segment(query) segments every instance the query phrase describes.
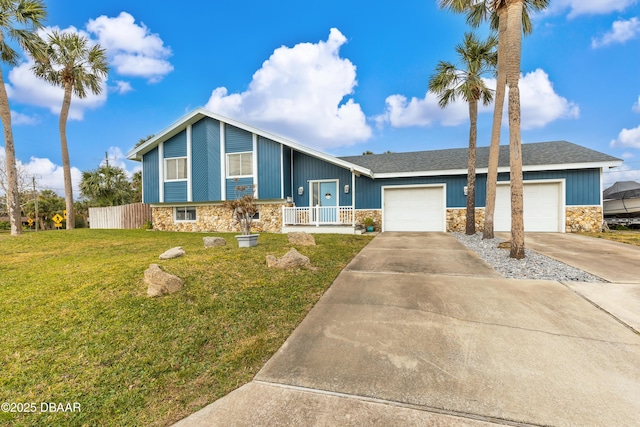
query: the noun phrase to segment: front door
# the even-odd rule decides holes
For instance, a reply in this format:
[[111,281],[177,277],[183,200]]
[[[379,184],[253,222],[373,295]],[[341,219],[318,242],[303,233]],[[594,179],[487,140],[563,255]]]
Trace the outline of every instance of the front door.
[[337,193],[338,181],[315,181],[311,183],[311,205],[314,209],[314,222],[327,223],[333,223],[337,222],[338,192]]

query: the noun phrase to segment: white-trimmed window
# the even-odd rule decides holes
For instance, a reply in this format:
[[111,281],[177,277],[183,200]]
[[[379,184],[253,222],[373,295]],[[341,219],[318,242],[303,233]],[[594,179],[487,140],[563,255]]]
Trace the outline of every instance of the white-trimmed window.
[[165,181],[187,180],[187,157],[181,157],[179,158],[169,158],[165,159]]
[[197,219],[196,207],[188,207],[174,207],[174,220],[177,222],[195,222]]
[[231,178],[242,177],[249,177],[253,175],[253,152],[243,152],[241,153],[233,153],[227,154],[227,177]]

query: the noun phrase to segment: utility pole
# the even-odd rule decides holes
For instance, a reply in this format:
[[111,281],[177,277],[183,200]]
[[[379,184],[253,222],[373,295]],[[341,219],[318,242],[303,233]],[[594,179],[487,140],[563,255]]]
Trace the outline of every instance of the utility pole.
[[33,188],[35,200],[34,199],[35,211],[35,216],[36,230],[34,231],[38,232],[39,224],[38,202],[38,194],[36,191],[36,187],[35,176],[33,176],[32,179]]

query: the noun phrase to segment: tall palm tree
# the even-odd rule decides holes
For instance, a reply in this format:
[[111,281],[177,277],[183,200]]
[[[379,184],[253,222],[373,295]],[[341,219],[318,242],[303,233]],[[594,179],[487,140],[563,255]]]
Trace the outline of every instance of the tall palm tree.
[[450,62],[440,61],[436,68],[436,73],[429,79],[429,90],[438,95],[440,108],[444,108],[459,97],[468,103],[469,109],[470,126],[468,160],[468,174],[466,210],[466,222],[465,233],[469,235],[475,234],[475,204],[476,154],[478,103],[481,99],[484,105],[488,105],[493,99],[493,91],[486,86],[482,78],[485,74],[494,74],[497,61],[497,53],[495,49],[499,41],[493,36],[482,43],[473,33],[467,33],[462,44],[457,45],[455,49],[462,63],[462,68],[458,69]]
[[[7,43],[8,39],[14,40],[34,57],[39,56],[36,32],[41,26],[46,17],[46,9],[41,0],[0,0],[0,61],[10,65],[17,65],[20,55]],[[8,209],[11,227],[11,235],[18,235],[22,233],[21,212],[19,200],[18,177],[16,166],[15,150],[11,120],[11,114],[8,97],[5,87],[2,71],[0,69],[0,118],[3,124],[6,156],[6,168],[8,189],[7,193]]]
[[[487,192],[483,238],[494,238],[494,217],[501,120],[507,80],[507,58],[512,56],[510,49],[518,46],[519,52],[516,61],[511,61],[511,66],[517,63],[518,77],[514,80],[519,80],[521,47],[521,33],[530,34],[532,30],[530,15],[533,11],[544,10],[548,5],[548,0],[440,0],[440,7],[448,8],[457,13],[467,13],[467,22],[473,26],[478,26],[481,22],[489,20],[493,29],[498,29],[498,69],[496,95],[487,181]],[[518,107],[517,132],[511,133],[511,127],[517,124],[511,120],[515,111],[510,114],[510,151],[514,151],[511,156],[512,166],[516,169],[510,172],[517,175],[515,186],[512,180],[512,235],[514,223],[516,223],[516,232],[515,243],[513,236],[510,256],[516,258],[524,258],[524,233],[522,213],[522,164],[520,140],[519,95],[518,90]],[[509,20],[509,4],[513,7],[516,3],[520,3],[518,16]],[[509,34],[517,38],[514,43],[508,44]],[[515,195],[516,210],[513,208],[514,200]],[[513,31],[515,27],[519,27],[517,31]],[[512,77],[511,84],[515,83]],[[512,107],[517,107],[515,102]],[[512,29],[508,32],[511,24]]]
[[36,63],[33,68],[34,74],[52,84],[64,88],[64,93],[59,122],[59,127],[64,177],[65,196],[67,215],[67,229],[73,229],[75,220],[70,162],[66,134],[66,126],[72,95],[82,98],[87,97],[87,89],[96,94],[100,94],[102,90],[102,83],[108,73],[108,68],[105,50],[98,45],[90,46],[86,38],[76,33],[62,33],[54,31],[42,42],[46,44],[46,58],[36,59]]

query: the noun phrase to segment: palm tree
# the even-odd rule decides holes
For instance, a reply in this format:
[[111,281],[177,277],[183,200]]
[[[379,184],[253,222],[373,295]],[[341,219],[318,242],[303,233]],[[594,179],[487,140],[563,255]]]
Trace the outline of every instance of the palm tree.
[[475,200],[477,121],[478,111],[478,101],[482,100],[484,105],[488,105],[493,99],[493,91],[486,86],[482,78],[486,73],[494,74],[497,61],[497,54],[495,50],[498,42],[494,36],[483,42],[479,41],[472,33],[466,33],[463,44],[457,45],[455,49],[463,65],[463,69],[456,69],[455,65],[448,62],[440,61],[436,68],[436,72],[429,81],[429,90],[438,95],[440,108],[444,108],[459,97],[469,104],[470,127],[468,159],[468,173],[465,232],[469,235],[475,234]]
[[64,89],[64,93],[59,122],[59,126],[64,176],[65,195],[67,214],[67,229],[73,229],[75,220],[71,176],[71,171],[66,132],[66,127],[72,94],[80,98],[85,98],[88,90],[97,95],[102,92],[102,82],[108,73],[108,68],[105,50],[98,45],[90,47],[86,38],[76,33],[62,33],[55,31],[47,36],[46,45],[46,58],[37,59],[33,69],[36,76]]
[[[530,16],[531,12],[545,9],[548,5],[548,0],[440,0],[440,7],[467,14],[467,22],[473,26],[477,26],[483,21],[490,20],[493,29],[498,29],[498,69],[496,95],[487,181],[487,192],[483,238],[494,238],[494,215],[500,135],[500,130],[507,77],[507,58],[512,56],[510,49],[518,48],[517,61],[511,61],[510,65],[517,65],[517,77],[514,82],[512,71],[510,84],[517,83],[520,73],[521,33],[529,34],[533,31]],[[517,106],[517,132],[511,131],[515,110],[511,110],[509,122],[510,126],[511,175],[516,175],[516,183],[512,182],[512,243],[510,256],[516,258],[524,258],[524,231],[522,213],[522,164],[520,138],[519,90],[516,89],[518,102],[511,104],[513,109]],[[513,7],[515,3],[519,3],[517,16],[509,18],[509,6]],[[509,42],[509,34],[517,40]],[[516,235],[514,240],[514,222]]]
[[[38,45],[35,41],[37,37],[35,32],[42,27],[42,23],[46,18],[46,9],[41,0],[0,0],[0,61],[10,65],[18,65],[19,54],[7,43],[8,38],[14,40],[25,50],[35,57],[39,56],[37,49]],[[21,212],[19,200],[18,177],[16,166],[15,150],[11,120],[11,111],[2,73],[0,69],[0,118],[3,124],[6,156],[6,168],[8,189],[7,193],[8,211],[11,227],[11,235],[18,235],[22,233]]]
[[111,166],[107,163],[96,170],[88,171],[83,171],[80,186],[81,194],[85,197],[89,198],[92,206],[104,207],[107,206],[116,206],[130,203],[135,196],[135,193],[131,183],[128,179],[125,171],[121,168]]

